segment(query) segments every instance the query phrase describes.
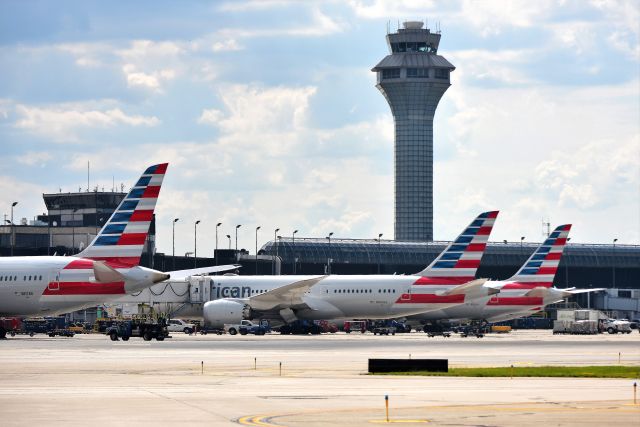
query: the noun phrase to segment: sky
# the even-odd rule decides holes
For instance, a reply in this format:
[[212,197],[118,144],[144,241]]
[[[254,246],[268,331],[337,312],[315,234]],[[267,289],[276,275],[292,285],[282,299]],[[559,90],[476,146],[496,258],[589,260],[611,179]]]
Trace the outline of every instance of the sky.
[[215,224],[221,221],[219,247],[226,247],[238,224],[238,246],[254,252],[256,227],[260,226],[258,246],[273,238],[276,227],[281,236],[324,237],[333,231],[335,238],[393,238],[393,121],[387,102],[375,87],[375,74],[369,70],[388,54],[385,35],[406,20],[421,20],[443,32],[438,52],[457,67],[434,118],[434,239],[451,241],[480,211],[500,209],[491,240],[541,242],[544,222],[573,224],[571,242],[640,244],[640,2],[597,0],[482,1],[378,0],[294,1],[70,1],[4,0],[0,6],[0,213],[9,213],[11,201],[18,200],[14,216],[31,218],[45,211],[41,193],[87,190],[86,167],[91,162],[90,188],[110,190],[113,182],[130,187],[148,164],[170,162],[156,211],[158,252],[171,253],[171,223],[176,217],[176,254],[193,251],[194,223],[198,219],[198,254],[211,256],[215,245]]

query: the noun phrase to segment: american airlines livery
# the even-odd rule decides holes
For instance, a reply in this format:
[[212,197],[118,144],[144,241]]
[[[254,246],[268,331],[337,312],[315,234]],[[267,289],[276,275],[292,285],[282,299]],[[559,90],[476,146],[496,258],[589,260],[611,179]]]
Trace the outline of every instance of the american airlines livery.
[[471,299],[497,293],[499,289],[483,286],[485,279],[474,279],[498,212],[493,211],[481,214],[424,270],[414,275],[338,275],[316,276],[217,276],[210,278],[210,286],[203,289],[210,294],[204,296],[203,316],[207,326],[213,328],[245,319],[260,318],[289,323],[299,319],[385,319],[411,315],[458,305]]
[[[90,245],[77,255],[68,257],[56,256],[9,257],[0,258],[0,316],[55,315],[94,306],[145,288],[169,278],[170,274],[139,266],[140,259],[168,163],[148,167]],[[212,268],[175,272],[177,276],[185,276],[191,273],[212,272]],[[235,266],[223,266],[216,271],[229,270]],[[0,327],[0,338],[5,337],[6,331]]]
[[457,306],[408,317],[411,324],[416,320],[472,320],[494,322],[509,320],[529,315],[542,310],[546,305],[558,302],[574,294],[602,290],[601,289],[578,290],[573,288],[567,289],[560,289],[551,287],[572,225],[568,224],[557,227],[537,249],[514,276],[504,281],[488,281],[483,285],[499,290],[499,294],[476,299]]

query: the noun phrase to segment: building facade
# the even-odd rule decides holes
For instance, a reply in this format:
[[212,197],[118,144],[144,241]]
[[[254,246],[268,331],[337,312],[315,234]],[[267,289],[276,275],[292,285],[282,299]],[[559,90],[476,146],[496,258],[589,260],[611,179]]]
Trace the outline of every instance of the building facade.
[[441,34],[423,28],[423,22],[405,22],[402,29],[387,35],[387,42],[390,53],[372,69],[377,75],[377,87],[387,100],[394,118],[395,128],[394,168],[395,180],[395,239],[403,241],[433,241],[433,120],[437,106],[442,96],[450,85],[450,72],[456,68],[443,57],[437,54]]

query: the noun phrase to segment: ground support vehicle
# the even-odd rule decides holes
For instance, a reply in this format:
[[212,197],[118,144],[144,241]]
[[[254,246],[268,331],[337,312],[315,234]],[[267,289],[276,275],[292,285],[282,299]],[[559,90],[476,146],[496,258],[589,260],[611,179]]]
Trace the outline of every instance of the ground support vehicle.
[[343,328],[344,332],[348,333],[355,332],[365,333],[367,330],[367,322],[363,321],[345,321],[344,324]]
[[472,324],[461,326],[456,329],[460,336],[464,338],[468,337],[469,335],[473,335],[477,338],[483,338],[487,331],[487,327],[486,323],[472,323]]
[[0,318],[0,339],[5,339],[8,332],[11,336],[15,336],[16,333],[20,333],[22,329],[22,323],[20,318],[16,317],[9,318]]
[[287,324],[280,326],[277,330],[282,334],[293,334],[300,335],[309,334],[316,335],[322,333],[322,329],[319,325],[312,321],[306,320],[297,320],[297,321]]
[[562,334],[583,335],[598,334],[598,322],[591,320],[581,320],[577,321],[565,320],[554,320],[553,334]]
[[117,321],[107,329],[105,333],[109,336],[112,341],[116,341],[121,338],[123,341],[127,341],[132,337],[140,337],[147,341],[149,341],[155,338],[158,341],[162,341],[169,336],[164,318],[157,321],[152,321],[140,319],[134,319],[132,320],[125,320]]
[[630,322],[625,320],[620,320],[608,319],[610,320],[604,323],[604,328],[609,334],[626,333],[631,333],[632,329],[631,330]]
[[398,322],[392,321],[374,321],[372,329],[374,335],[394,335],[397,331],[397,326]]
[[74,333],[66,327],[65,318],[63,317],[46,317],[42,318],[28,318],[23,320],[21,330],[13,331],[12,336],[23,333],[32,336],[38,333],[46,334],[50,337],[60,336],[69,337],[73,337]]
[[170,319],[167,323],[167,330],[170,332],[183,332],[186,334],[193,334],[196,330],[196,325],[192,323],[188,323],[180,319]]
[[446,338],[450,337],[452,332],[448,326],[440,323],[435,323],[433,324],[427,324],[423,326],[423,330],[427,335],[430,338],[437,336],[442,336]]
[[240,324],[231,324],[225,325],[225,330],[231,335],[241,334],[242,335],[252,334],[257,335],[263,335],[270,331],[267,324],[256,324],[248,320],[242,320]]

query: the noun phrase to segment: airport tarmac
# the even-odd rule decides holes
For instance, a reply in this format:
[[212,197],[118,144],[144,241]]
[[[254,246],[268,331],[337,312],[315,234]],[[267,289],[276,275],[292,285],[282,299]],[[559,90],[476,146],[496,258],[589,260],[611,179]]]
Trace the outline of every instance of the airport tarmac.
[[104,335],[81,335],[71,338],[28,337],[20,336],[0,341],[0,410],[3,426],[108,424],[113,425],[198,425],[313,426],[370,426],[385,423],[384,396],[389,395],[391,423],[406,425],[548,425],[640,425],[640,405],[633,405],[633,380],[599,379],[406,377],[366,375],[367,359],[384,357],[407,358],[448,358],[451,366],[601,365],[607,364],[640,365],[640,335],[556,336],[549,331],[515,331],[509,334],[488,336],[484,338],[439,337],[429,338],[423,333],[400,334],[388,337],[343,333],[318,336],[230,336],[226,335],[188,336],[180,333],[163,342],[138,340],[112,342]]

